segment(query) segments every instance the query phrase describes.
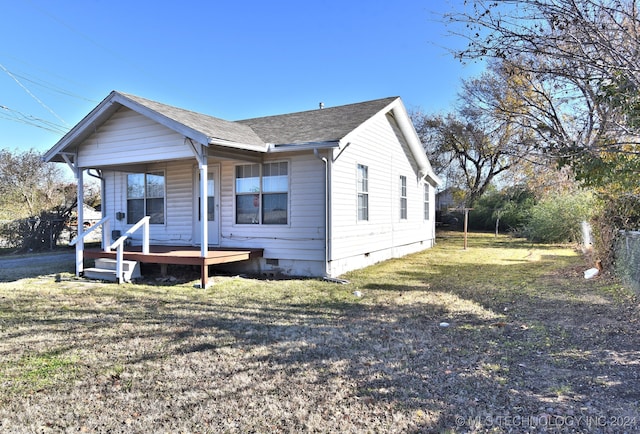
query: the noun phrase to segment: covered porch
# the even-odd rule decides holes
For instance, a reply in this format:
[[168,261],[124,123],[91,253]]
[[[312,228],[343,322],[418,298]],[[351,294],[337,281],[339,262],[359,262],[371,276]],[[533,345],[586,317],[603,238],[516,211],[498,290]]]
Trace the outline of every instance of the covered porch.
[[[252,248],[209,248],[203,257],[200,247],[193,246],[179,246],[149,245],[149,253],[143,253],[141,246],[129,246],[123,252],[123,259],[145,263],[180,265],[196,265],[201,267],[201,288],[206,288],[209,278],[209,265],[215,265],[246,261],[262,257],[264,249]],[[116,259],[117,251],[105,251],[98,248],[84,250],[84,258],[91,259],[103,258]]]

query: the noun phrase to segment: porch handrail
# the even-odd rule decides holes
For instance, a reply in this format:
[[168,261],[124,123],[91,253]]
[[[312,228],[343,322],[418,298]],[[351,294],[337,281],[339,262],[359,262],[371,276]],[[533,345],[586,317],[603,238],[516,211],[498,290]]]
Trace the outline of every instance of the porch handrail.
[[97,229],[103,225],[105,225],[105,228],[103,228],[103,234],[107,234],[109,231],[108,227],[110,219],[109,217],[104,217],[94,225],[89,228],[88,230],[80,232],[80,223],[78,226],[78,234],[69,244],[70,247],[76,245],[80,240],[85,238]]
[[78,232],[75,239],[70,242],[69,246],[75,246],[76,254],[76,275],[79,277],[84,270],[84,239],[90,234],[98,228],[102,226],[102,242],[101,246],[104,251],[109,251],[108,243],[108,239],[110,231],[110,217],[105,217],[87,230],[83,232],[84,226],[79,220],[78,223]]
[[149,254],[149,226],[150,216],[145,216],[134,225],[106,249],[106,251],[116,248],[116,277],[119,284],[123,282],[122,264],[123,266],[123,248],[125,241],[139,229],[143,228],[142,250],[143,254]]

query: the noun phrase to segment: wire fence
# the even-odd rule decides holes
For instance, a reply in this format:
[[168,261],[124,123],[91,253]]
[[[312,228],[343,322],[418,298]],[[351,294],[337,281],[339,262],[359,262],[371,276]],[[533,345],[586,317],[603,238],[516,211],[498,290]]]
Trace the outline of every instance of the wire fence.
[[620,231],[619,235],[616,242],[615,251],[615,271],[617,275],[637,293],[640,294],[640,231]]

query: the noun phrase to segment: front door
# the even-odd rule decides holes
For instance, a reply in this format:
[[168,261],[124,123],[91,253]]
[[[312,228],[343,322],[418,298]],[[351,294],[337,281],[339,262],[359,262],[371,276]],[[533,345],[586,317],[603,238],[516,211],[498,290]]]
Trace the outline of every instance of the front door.
[[[208,245],[219,245],[219,239],[220,218],[219,211],[219,167],[208,167],[207,182],[207,201],[208,241]],[[200,171],[198,170],[195,177],[195,186],[194,191],[199,192],[195,198],[194,203],[195,212],[194,233],[195,244],[200,244],[201,224],[201,220],[203,216],[201,211],[200,190]]]

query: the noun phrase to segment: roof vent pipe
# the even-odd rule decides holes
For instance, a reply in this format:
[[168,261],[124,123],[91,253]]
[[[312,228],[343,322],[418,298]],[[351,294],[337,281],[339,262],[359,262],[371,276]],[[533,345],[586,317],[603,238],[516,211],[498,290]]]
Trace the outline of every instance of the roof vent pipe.
[[324,104],[325,103],[321,102],[319,104],[319,109],[323,110],[322,109],[324,108]]

